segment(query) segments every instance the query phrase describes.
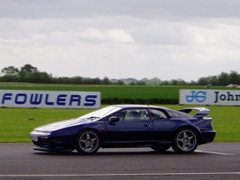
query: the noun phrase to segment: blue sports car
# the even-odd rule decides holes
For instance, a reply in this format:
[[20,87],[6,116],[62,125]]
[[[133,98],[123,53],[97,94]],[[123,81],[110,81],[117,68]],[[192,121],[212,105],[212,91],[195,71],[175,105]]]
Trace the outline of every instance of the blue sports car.
[[[99,148],[118,147],[149,147],[158,152],[167,151],[171,146],[176,153],[191,153],[201,144],[212,142],[216,134],[212,126],[212,118],[203,117],[209,114],[210,110],[206,108],[190,108],[178,110],[173,110],[163,107],[143,105],[113,105],[101,109],[75,119],[53,123],[36,128],[30,133],[30,137],[34,145],[34,150],[47,151],[63,151],[68,150],[72,151],[76,149],[79,153],[88,154],[92,154],[97,152]],[[196,114],[189,113],[193,110],[197,110]]]

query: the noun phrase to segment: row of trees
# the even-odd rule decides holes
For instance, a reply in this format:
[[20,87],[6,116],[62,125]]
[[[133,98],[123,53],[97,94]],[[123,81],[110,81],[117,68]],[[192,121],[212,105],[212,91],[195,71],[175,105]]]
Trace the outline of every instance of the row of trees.
[[215,76],[202,77],[198,80],[198,84],[201,85],[214,85],[225,86],[229,84],[240,84],[240,74],[239,74],[235,71],[231,71],[231,73],[227,73],[223,72],[219,75]]
[[35,67],[29,64],[27,64],[19,69],[13,66],[4,67],[1,71],[0,82],[18,82],[41,83],[65,84],[85,84],[108,85],[124,85],[128,84],[133,85],[216,85],[225,86],[229,84],[240,84],[240,75],[235,71],[231,71],[231,73],[227,73],[223,72],[219,75],[215,76],[201,77],[196,83],[195,81],[187,82],[181,79],[176,79],[168,81],[162,81],[157,78],[149,79],[151,80],[145,78],[141,80],[131,79],[111,80],[106,77],[104,79],[94,78],[84,78],[80,76],[72,77],[54,77],[50,74],[40,71]]
[[101,85],[101,84],[105,85],[116,84],[120,85],[124,85],[124,82],[119,80],[113,83],[106,77],[102,80],[98,78],[84,78],[79,76],[73,77],[54,77],[50,74],[43,72],[40,71],[35,67],[29,64],[25,65],[19,69],[13,66],[6,67],[1,70],[2,75],[0,77],[0,82],[20,82],[39,83],[43,83],[64,84],[94,84]]

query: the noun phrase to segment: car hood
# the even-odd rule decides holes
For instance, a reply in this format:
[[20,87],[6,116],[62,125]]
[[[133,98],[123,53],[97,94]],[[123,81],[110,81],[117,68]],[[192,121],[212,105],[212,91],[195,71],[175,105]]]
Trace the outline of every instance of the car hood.
[[58,122],[45,125],[38,127],[33,130],[38,131],[50,132],[58,130],[65,128],[66,128],[78,125],[86,124],[90,122],[92,121],[90,121],[85,119],[81,119],[77,118],[79,119],[74,119],[62,121]]

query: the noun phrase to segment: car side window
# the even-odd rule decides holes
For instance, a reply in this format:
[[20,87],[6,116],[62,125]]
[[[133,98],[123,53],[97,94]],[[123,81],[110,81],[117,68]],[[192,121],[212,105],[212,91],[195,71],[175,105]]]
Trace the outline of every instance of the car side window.
[[163,111],[155,109],[150,109],[151,118],[154,120],[167,119],[168,119],[166,115]]
[[122,110],[124,111],[121,111],[117,113],[110,117],[110,118],[115,117],[119,118],[121,122],[122,121],[123,121],[125,117],[127,111],[126,110]]
[[124,120],[124,121],[128,121],[143,120],[149,120],[150,118],[149,119],[149,114],[147,110],[148,109],[128,109],[126,112],[126,114]]

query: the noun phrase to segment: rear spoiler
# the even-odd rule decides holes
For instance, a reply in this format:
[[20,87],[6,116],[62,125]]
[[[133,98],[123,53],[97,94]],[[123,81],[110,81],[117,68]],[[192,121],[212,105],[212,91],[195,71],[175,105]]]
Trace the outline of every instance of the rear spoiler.
[[193,110],[197,110],[200,112],[197,112],[194,116],[194,118],[196,118],[200,119],[209,114],[210,112],[211,111],[207,108],[201,107],[197,107],[195,108],[188,108],[177,110],[179,111],[187,113],[189,113]]

